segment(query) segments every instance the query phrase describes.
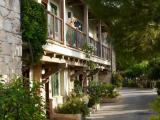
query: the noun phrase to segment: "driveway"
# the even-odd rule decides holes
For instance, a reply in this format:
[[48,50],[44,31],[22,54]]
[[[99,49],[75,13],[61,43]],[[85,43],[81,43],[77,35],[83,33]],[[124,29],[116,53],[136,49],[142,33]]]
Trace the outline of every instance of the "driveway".
[[156,96],[156,92],[150,89],[128,89],[126,88],[120,91],[121,95],[121,100],[117,103],[106,103],[101,105],[101,110],[96,112],[96,113],[91,115],[87,120],[149,120],[150,115],[154,113],[150,110],[150,106],[149,104],[154,100]]

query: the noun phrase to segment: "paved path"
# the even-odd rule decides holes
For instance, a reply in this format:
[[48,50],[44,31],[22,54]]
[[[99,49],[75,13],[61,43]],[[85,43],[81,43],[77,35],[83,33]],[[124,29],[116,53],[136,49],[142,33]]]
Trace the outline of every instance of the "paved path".
[[96,113],[91,115],[87,120],[149,120],[149,116],[154,113],[148,108],[150,108],[149,106],[150,102],[154,100],[156,96],[156,93],[152,91],[154,90],[138,89],[124,89],[120,91],[121,95],[121,100],[117,103],[108,103],[104,104],[101,106],[101,110],[97,112]]

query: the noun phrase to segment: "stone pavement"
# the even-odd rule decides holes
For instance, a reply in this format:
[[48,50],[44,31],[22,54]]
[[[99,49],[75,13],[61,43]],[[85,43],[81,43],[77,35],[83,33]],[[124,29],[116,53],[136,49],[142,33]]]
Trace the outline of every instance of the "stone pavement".
[[150,108],[150,106],[149,104],[154,100],[156,96],[156,92],[152,90],[146,89],[128,89],[126,88],[120,91],[121,95],[121,100],[117,103],[106,103],[101,105],[101,110],[96,112],[97,113],[92,114],[91,116],[86,119],[88,120],[149,120],[151,114],[153,114],[153,113]]

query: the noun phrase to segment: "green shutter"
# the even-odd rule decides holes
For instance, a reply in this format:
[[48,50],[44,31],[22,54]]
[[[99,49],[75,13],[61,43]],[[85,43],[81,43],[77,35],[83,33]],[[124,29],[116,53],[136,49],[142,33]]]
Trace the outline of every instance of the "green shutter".
[[59,82],[58,73],[56,73],[51,76],[52,90],[52,96],[58,96],[59,94]]

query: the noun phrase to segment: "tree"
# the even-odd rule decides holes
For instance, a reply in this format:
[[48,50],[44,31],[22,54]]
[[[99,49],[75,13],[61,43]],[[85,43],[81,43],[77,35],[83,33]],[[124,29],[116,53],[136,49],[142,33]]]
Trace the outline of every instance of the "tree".
[[92,9],[94,15],[100,18],[107,24],[107,28],[109,35],[109,39],[113,45],[117,55],[116,54],[117,58],[118,64],[121,68],[125,68],[132,65],[133,63],[135,64],[140,62],[145,59],[146,60],[147,60],[154,57],[159,55],[158,50],[159,52],[160,36],[160,15],[156,13],[160,12],[160,0],[153,1],[149,0],[94,0],[94,2],[91,0],[86,0],[87,5],[88,4],[90,9]]

